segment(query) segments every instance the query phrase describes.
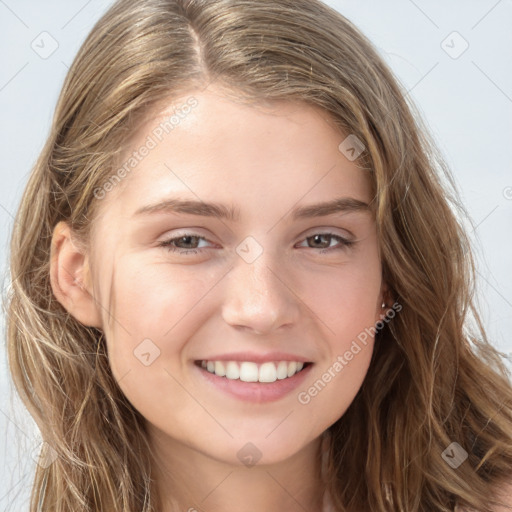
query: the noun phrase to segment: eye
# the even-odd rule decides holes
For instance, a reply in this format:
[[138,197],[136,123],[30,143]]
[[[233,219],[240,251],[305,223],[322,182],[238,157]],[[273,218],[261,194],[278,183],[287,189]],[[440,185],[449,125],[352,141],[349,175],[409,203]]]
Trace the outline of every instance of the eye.
[[[319,252],[323,253],[328,252],[332,250],[341,250],[352,246],[357,242],[348,240],[334,233],[327,232],[325,233],[317,233],[308,237],[304,240],[307,244],[309,241],[313,241],[313,244],[318,244],[320,245],[307,246],[311,248],[323,249]],[[338,241],[338,246],[331,247],[330,244],[333,240]],[[329,240],[326,242],[322,242],[322,238],[326,238]]]
[[176,252],[180,254],[196,254],[204,249],[198,247],[197,243],[201,240],[207,241],[204,237],[188,233],[186,233],[178,237],[175,237],[164,241],[159,244],[162,247],[166,247],[169,251]]
[[[169,251],[183,255],[188,255],[197,254],[209,249],[209,247],[199,247],[200,241],[209,242],[205,237],[191,233],[185,233],[177,237],[171,238],[160,243],[159,246],[164,247]],[[327,232],[325,233],[316,233],[304,239],[308,246],[307,247],[313,249],[320,249],[319,253],[324,253],[332,251],[341,250],[351,247],[357,242],[348,240],[334,233]],[[332,247],[330,243],[337,240],[338,245]],[[327,238],[327,242],[321,240]],[[309,245],[310,241],[314,245]],[[303,245],[298,247],[305,247]]]

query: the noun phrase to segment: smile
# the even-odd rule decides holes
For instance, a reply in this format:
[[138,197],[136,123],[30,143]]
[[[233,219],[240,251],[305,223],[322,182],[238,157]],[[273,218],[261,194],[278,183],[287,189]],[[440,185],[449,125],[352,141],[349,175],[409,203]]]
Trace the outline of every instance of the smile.
[[273,361],[260,364],[248,361],[211,361],[203,360],[196,363],[209,372],[219,377],[224,377],[230,380],[239,380],[245,382],[250,382],[271,383],[277,380],[283,380],[292,377],[310,363],[305,363],[297,361]]

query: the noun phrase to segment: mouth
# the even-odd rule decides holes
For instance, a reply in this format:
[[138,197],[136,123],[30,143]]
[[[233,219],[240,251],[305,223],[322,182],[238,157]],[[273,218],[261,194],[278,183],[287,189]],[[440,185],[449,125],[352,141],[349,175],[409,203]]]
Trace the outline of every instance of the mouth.
[[262,363],[258,363],[251,361],[201,360],[197,360],[193,363],[200,368],[218,377],[233,381],[238,381],[254,383],[273,383],[277,381],[287,380],[304,371],[313,364],[312,362],[290,361],[270,361]]

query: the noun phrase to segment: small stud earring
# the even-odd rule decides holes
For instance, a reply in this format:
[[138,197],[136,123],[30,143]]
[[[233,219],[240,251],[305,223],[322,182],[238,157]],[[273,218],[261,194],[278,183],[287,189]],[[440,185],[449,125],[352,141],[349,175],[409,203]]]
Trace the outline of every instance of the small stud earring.
[[384,308],[386,307],[386,304],[383,302],[381,307]]

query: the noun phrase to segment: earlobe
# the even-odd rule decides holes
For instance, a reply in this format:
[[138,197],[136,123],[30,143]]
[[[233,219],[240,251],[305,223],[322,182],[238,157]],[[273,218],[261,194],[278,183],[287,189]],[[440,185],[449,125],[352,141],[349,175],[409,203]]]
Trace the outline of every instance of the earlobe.
[[383,285],[381,289],[381,294],[379,295],[379,299],[377,307],[376,317],[375,321],[376,323],[380,321],[385,318],[387,313],[392,305],[392,301],[390,295],[389,289],[387,285]]
[[50,261],[50,279],[53,292],[60,304],[81,323],[87,326],[101,328],[102,324],[99,309],[93,296],[92,286],[89,282],[89,273],[88,256],[73,242],[71,229],[66,222],[59,222],[54,229],[52,239]]

